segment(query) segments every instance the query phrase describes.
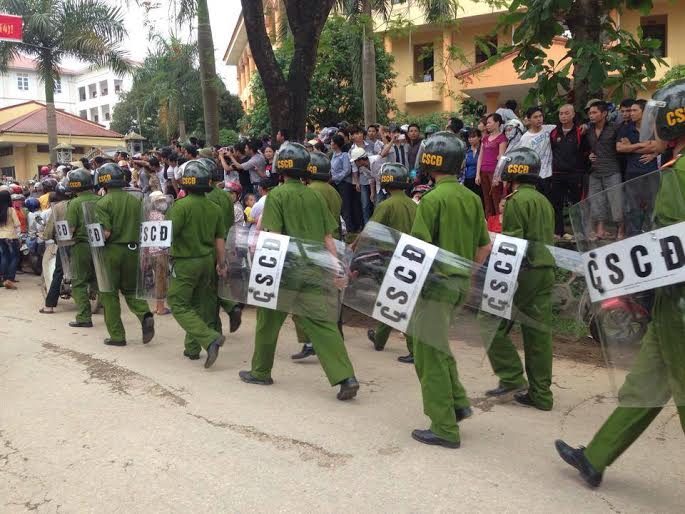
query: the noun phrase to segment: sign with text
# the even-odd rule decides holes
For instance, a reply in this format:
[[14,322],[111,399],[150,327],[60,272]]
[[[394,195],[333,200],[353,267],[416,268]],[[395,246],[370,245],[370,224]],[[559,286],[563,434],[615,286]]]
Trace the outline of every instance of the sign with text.
[[71,232],[68,221],[63,220],[61,221],[55,221],[55,233],[57,241],[62,242],[66,242],[72,240]]
[[92,247],[104,247],[105,241],[103,229],[101,223],[94,223],[86,225],[87,234],[88,234],[89,245]]
[[141,224],[140,241],[141,248],[155,247],[158,248],[167,248],[171,246],[172,242],[172,221],[168,220],[163,221],[146,221]]
[[516,290],[519,271],[528,246],[528,241],[504,235],[499,233],[495,239],[489,260],[482,295],[481,310],[507,319],[511,319],[513,300]]
[[21,16],[9,15],[0,13],[0,41],[22,42],[22,35],[23,22]]
[[261,231],[258,237],[256,248],[252,261],[248,286],[247,303],[253,305],[275,310],[277,306],[280,282],[290,240],[289,236]]

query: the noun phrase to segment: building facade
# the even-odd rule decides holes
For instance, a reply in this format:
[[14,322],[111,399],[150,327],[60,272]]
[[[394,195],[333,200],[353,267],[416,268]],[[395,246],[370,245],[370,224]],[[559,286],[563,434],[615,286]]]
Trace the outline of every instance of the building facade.
[[102,125],[109,128],[114,107],[118,101],[120,94],[131,89],[133,80],[131,73],[123,76],[117,76],[109,67],[93,70],[86,70],[75,77],[75,82],[77,94],[75,111],[73,112],[82,118]]
[[[394,21],[411,20],[411,28],[399,31],[389,30],[389,25],[378,16],[375,20],[375,30],[383,39],[385,50],[394,57],[394,69],[397,74],[396,84],[391,93],[400,111],[415,115],[459,110],[459,97],[464,95],[482,101],[491,112],[508,99],[523,100],[536,80],[520,80],[512,64],[516,54],[507,55],[492,66],[485,66],[488,56],[476,42],[477,37],[483,37],[494,32],[498,18],[503,11],[476,0],[462,0],[460,14],[453,25],[445,27],[428,23],[420,6],[415,2],[404,0],[393,0],[391,16]],[[639,96],[649,96],[670,66],[685,64],[685,34],[677,29],[685,24],[685,0],[654,0],[653,10],[646,17],[636,10],[614,15],[620,27],[636,34],[640,27],[646,36],[661,40],[663,57],[668,66],[658,66],[656,76]],[[250,53],[242,17],[238,21],[224,57],[225,64],[237,66],[240,97],[246,111],[253,105],[249,83],[256,69]],[[265,22],[271,33],[280,25],[280,17],[285,15],[278,0],[265,0]],[[512,30],[488,37],[487,44],[499,47],[511,44]],[[565,54],[565,39],[554,40],[547,57],[557,60]]]

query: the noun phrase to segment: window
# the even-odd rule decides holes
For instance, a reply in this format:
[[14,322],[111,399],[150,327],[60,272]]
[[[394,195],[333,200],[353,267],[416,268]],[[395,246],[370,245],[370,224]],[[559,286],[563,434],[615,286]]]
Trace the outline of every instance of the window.
[[656,50],[656,56],[663,57],[667,56],[667,15],[660,15],[658,16],[641,17],[640,23],[643,34],[643,38],[648,38],[657,40],[661,42],[660,48]]
[[418,45],[414,46],[414,77],[416,82],[432,82],[434,79],[434,48],[433,44],[426,44],[424,45]]
[[101,96],[107,96],[108,94],[108,85],[106,80],[99,83],[100,95]]
[[122,80],[117,80],[115,79],[114,83],[114,87],[115,93],[120,93],[122,89]]
[[85,119],[87,119],[87,112],[86,110],[82,110],[80,111],[79,112],[79,117]]
[[[86,91],[85,87],[79,87],[79,98],[81,102],[86,101]],[[83,116],[84,118],[86,117],[84,116]]]
[[37,144],[37,152],[42,153],[49,153],[49,145],[45,144]]
[[104,113],[104,118],[106,121],[110,121],[111,115],[110,117],[110,112],[108,111]]
[[17,73],[17,84],[18,90],[23,91],[28,91],[29,89],[29,75],[26,73]]
[[6,167],[0,168],[0,173],[2,176],[16,178],[15,173],[15,168],[16,167],[12,166],[10,167]]
[[[497,51],[498,42],[497,40],[497,36],[493,36],[491,37],[481,38],[480,41],[481,44],[476,43],[475,54],[475,62],[476,64],[487,61],[490,56],[494,55]],[[488,52],[485,51],[486,47],[490,51]]]
[[0,147],[0,157],[10,156],[13,155],[13,146],[2,146],[4,147]]
[[93,118],[93,121],[97,123],[98,121],[99,123],[99,118],[98,114],[95,114]]
[[55,83],[54,89],[54,93],[59,94],[63,93],[62,92],[62,89],[61,80],[56,80]]

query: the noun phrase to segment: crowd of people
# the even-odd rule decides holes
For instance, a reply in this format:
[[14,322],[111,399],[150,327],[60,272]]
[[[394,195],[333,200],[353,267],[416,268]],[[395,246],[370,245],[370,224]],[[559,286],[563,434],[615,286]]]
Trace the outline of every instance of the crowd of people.
[[[37,181],[28,184],[10,183],[0,188],[0,270],[5,288],[13,290],[22,240],[69,241],[69,251],[56,254],[61,269],[68,254],[77,314],[71,328],[93,327],[89,301],[95,289],[102,301],[110,346],[126,346],[126,331],[121,319],[120,292],[141,324],[143,344],[154,339],[154,314],[170,313],[186,333],[183,356],[194,361],[206,352],[205,369],[213,365],[225,340],[219,314],[222,308],[229,316],[231,333],[240,328],[244,306],[240,299],[220,294],[219,282],[229,274],[226,239],[235,224],[248,234],[252,253],[261,234],[272,233],[320,244],[339,263],[335,240],[360,232],[371,220],[481,266],[491,252],[490,221],[500,232],[539,244],[528,256],[512,303],[534,323],[523,322],[524,364],[509,337],[510,322],[503,318],[487,353],[499,384],[485,395],[495,397],[510,394],[521,405],[545,411],[553,409],[551,303],[555,261],[547,248],[557,239],[570,239],[563,207],[582,198],[606,194],[589,239],[616,239],[633,235],[622,226],[626,200],[614,192],[620,183],[655,171],[671,156],[685,151],[685,81],[666,87],[654,104],[656,137],[643,133],[644,100],[621,101],[619,119],[613,121],[607,101],[590,100],[585,113],[576,113],[570,104],[560,107],[558,124],[546,125],[542,108],[529,108],[521,120],[512,101],[468,129],[455,117],[442,129],[415,125],[362,127],[345,123],[310,132],[302,142],[291,142],[287,130],[280,128],[273,142],[267,137],[242,141],[231,147],[203,147],[202,142],[176,143],[135,156],[123,152],[59,166],[43,166]],[[405,333],[409,354],[399,360],[414,364],[421,386],[424,410],[432,423],[427,430],[413,430],[412,437],[422,443],[450,448],[460,447],[459,424],[473,414],[448,342],[448,330],[454,310],[463,304],[468,279],[447,265],[439,280],[420,292],[434,307],[414,313],[412,333]],[[309,313],[257,306],[252,367],[238,374],[248,384],[270,385],[279,331],[288,314],[292,312],[302,349],[293,359],[316,355],[339,400],[354,399],[360,386],[345,347],[341,322],[315,315],[326,304],[322,287],[305,279],[290,285],[295,294],[292,304],[314,300]],[[650,329],[640,369],[629,375],[622,394],[658,380],[661,399],[674,395],[685,431],[682,353],[671,348],[681,337],[683,319],[672,314],[682,312],[682,286],[657,302],[652,315],[659,327]],[[603,472],[646,428],[661,407],[619,407],[586,450],[557,442],[558,452],[592,487],[600,484]],[[158,270],[154,279],[169,281],[154,289],[168,300],[169,309],[158,303],[154,312],[136,294],[143,198],[148,202],[170,199],[151,221],[171,223],[170,269]],[[41,313],[54,313],[61,272],[54,273]],[[386,346],[391,328],[382,323],[367,336],[378,352]],[[670,192],[655,199],[665,214],[673,216],[672,202],[683,203]],[[674,184],[685,184],[685,159],[672,162]],[[334,286],[342,290],[354,275],[336,265]],[[88,211],[106,239],[102,245],[92,243]],[[403,256],[418,262],[424,255],[415,248]],[[262,258],[259,265],[274,266],[274,257]],[[58,220],[68,233],[55,234]],[[104,270],[109,277],[106,289],[100,281]],[[604,225],[609,222],[619,230],[610,234]],[[347,237],[354,252],[359,239]],[[396,274],[399,281],[411,275]],[[302,268],[314,265],[305,259]],[[260,284],[274,277],[260,277]]]

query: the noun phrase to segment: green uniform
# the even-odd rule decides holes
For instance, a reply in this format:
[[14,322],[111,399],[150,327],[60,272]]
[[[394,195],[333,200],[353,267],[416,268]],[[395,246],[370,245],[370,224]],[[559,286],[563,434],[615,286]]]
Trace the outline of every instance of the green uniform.
[[[619,393],[619,403],[631,404],[651,393],[654,407],[617,407],[585,449],[585,455],[594,468],[601,472],[610,465],[633,443],[658,415],[664,405],[673,397],[678,411],[682,428],[685,433],[685,354],[683,350],[683,335],[685,331],[685,317],[682,306],[685,301],[685,284],[656,290],[651,322],[641,344],[640,351]],[[685,199],[682,195],[685,190],[685,156],[681,155],[673,166],[673,174],[664,174],[655,205],[656,223],[662,227],[685,221],[682,215]],[[677,181],[678,187],[668,187],[669,181]]]
[[554,258],[544,245],[553,244],[554,226],[554,211],[549,201],[530,184],[520,184],[517,190],[507,198],[503,215],[502,234],[530,241],[525,263],[518,277],[518,286],[514,298],[514,307],[528,319],[535,321],[534,325],[522,323],[521,327],[523,338],[527,384],[521,360],[508,333],[509,321],[502,321],[488,350],[488,357],[501,385],[508,388],[528,387],[528,394],[537,407],[544,410],[550,410],[554,404],[551,389],[553,355],[550,325],[552,316],[551,294],[554,283]]
[[[415,202],[408,197],[402,190],[390,190],[390,197],[376,206],[370,220],[392,228],[403,233],[410,233],[415,219],[417,206]],[[380,324],[375,331],[375,335],[374,339],[376,347],[384,347],[390,335],[391,329],[388,325]],[[410,354],[413,354],[412,338],[406,336],[407,347]]]
[[110,235],[104,247],[104,259],[109,273],[113,292],[99,294],[104,310],[105,321],[111,340],[118,342],[125,341],[125,331],[121,318],[121,310],[119,292],[123,295],[129,308],[142,323],[144,317],[150,313],[147,302],[136,297],[136,272],[139,262],[138,245],[141,221],[141,202],[132,195],[117,188],[110,188],[105,196],[98,201],[96,207],[96,219]]
[[97,201],[101,198],[89,191],[84,191],[75,198],[69,201],[66,214],[66,218],[73,233],[74,244],[71,249],[72,283],[72,296],[77,306],[76,322],[83,323],[91,321],[91,309],[89,295],[89,288],[95,291],[97,287],[96,278],[82,207],[84,203]]
[[[431,420],[430,430],[442,439],[453,442],[459,442],[459,430],[456,420],[455,409],[469,407],[469,400],[459,379],[455,360],[449,348],[448,335],[449,324],[456,307],[466,299],[454,288],[436,289],[421,292],[425,299],[435,298],[435,307],[415,314],[414,318],[419,336],[412,338],[416,371],[421,384],[424,412]],[[418,207],[411,235],[471,261],[475,260],[477,249],[490,243],[489,237],[481,203],[479,197],[459,183],[455,176],[445,176],[438,181],[434,189],[424,195]],[[431,341],[422,340],[421,333],[432,334]]]
[[[285,183],[269,193],[262,216],[262,229],[307,240],[323,242],[326,235],[331,235],[337,225],[321,196],[302,184],[298,179],[288,178]],[[341,335],[335,323],[301,316],[293,316],[296,324],[311,338],[315,351],[331,385],[335,385],[355,375]],[[254,352],[251,373],[256,379],[263,380],[270,379],[278,335],[287,313],[263,308],[257,308],[257,321]],[[290,284],[291,290],[298,291],[297,287],[308,287],[307,296],[312,297],[311,284]]]
[[224,239],[226,234],[224,214],[219,207],[203,194],[193,193],[174,203],[166,218],[172,221],[173,235],[171,251],[173,265],[168,296],[168,302],[174,317],[186,333],[185,348],[189,355],[198,355],[202,348],[206,349],[214,341],[221,336],[217,313],[217,292],[216,255],[215,243],[217,239]]
[[[233,203],[226,192],[218,188],[214,187],[206,196],[209,200],[220,208],[222,215],[222,220],[226,229],[226,233],[224,236],[224,240],[234,221],[234,212]],[[218,298],[218,304],[227,314],[235,307],[236,302],[229,300]],[[221,330],[221,322],[219,318],[217,321],[220,332]]]

